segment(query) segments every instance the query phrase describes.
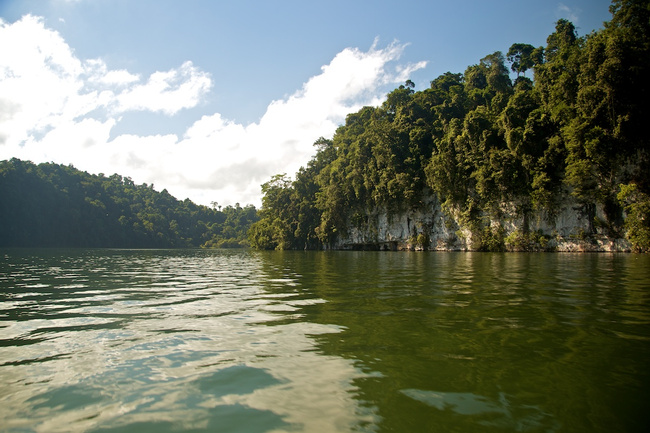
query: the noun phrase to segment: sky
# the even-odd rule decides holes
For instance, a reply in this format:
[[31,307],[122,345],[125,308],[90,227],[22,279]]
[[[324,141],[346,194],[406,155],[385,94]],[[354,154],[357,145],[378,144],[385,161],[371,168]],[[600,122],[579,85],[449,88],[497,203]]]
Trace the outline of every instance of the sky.
[[505,52],[517,41],[543,47],[558,18],[570,19],[581,36],[603,27],[603,22],[611,19],[608,0],[430,0],[426,1],[342,0],[315,1],[301,0],[0,0],[0,161],[11,158],[68,165],[96,174],[119,174],[181,198],[207,205],[261,204],[261,184],[281,172],[291,176],[315,154],[314,142],[320,137],[331,138],[346,116],[366,105],[380,105],[388,93],[410,78],[421,91],[443,72],[461,72],[495,50]]

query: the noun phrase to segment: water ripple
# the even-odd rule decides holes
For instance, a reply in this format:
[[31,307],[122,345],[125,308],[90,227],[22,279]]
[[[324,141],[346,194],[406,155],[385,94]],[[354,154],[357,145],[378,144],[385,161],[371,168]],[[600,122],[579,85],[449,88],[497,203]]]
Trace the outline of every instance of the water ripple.
[[[265,290],[294,290],[300,283],[293,277],[263,279],[260,261],[248,253],[171,252],[97,251],[68,251],[63,255],[54,250],[45,253],[10,256],[3,269],[2,324],[0,347],[0,417],[7,420],[1,431],[43,430],[48,431],[118,431],[154,427],[165,430],[207,429],[245,422],[248,431],[267,431],[270,427],[313,430],[346,431],[358,422],[355,412],[356,403],[348,393],[351,379],[362,375],[351,362],[337,357],[320,357],[308,335],[342,332],[339,327],[297,322],[301,306],[319,304],[323,299]],[[269,327],[278,319],[296,321]]]
[[649,381],[645,361],[650,354],[650,261],[632,256],[531,254],[454,254],[328,253],[229,251],[13,250],[5,252],[0,274],[0,431],[94,431],[330,431],[560,431],[568,425],[575,431],[614,431],[616,426],[641,426]]

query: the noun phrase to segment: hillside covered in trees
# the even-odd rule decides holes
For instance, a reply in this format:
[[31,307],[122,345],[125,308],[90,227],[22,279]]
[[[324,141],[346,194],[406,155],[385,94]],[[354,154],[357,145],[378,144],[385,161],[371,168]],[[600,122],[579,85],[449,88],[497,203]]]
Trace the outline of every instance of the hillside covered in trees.
[[13,159],[0,162],[0,246],[26,247],[97,247],[150,248],[175,247],[236,247],[247,246],[246,235],[251,224],[257,220],[257,210],[251,205],[242,208],[238,205],[217,209],[195,204],[188,199],[179,201],[164,190],[158,193],[151,184],[136,185],[130,178],[115,174],[111,176],[95,175],[67,166],[50,163],[36,165],[30,162]]
[[[599,31],[579,37],[572,22],[560,19],[544,47],[515,42],[506,54],[496,51],[460,73],[446,73],[433,80],[429,88],[418,92],[410,81],[391,92],[381,107],[366,107],[346,118],[331,140],[318,139],[316,156],[292,178],[277,174],[261,187],[264,194],[260,221],[252,226],[249,237],[252,246],[262,249],[336,248],[354,232],[377,233],[378,215],[388,214],[388,220],[405,213],[419,211],[426,213],[433,197],[445,216],[444,223],[454,236],[464,237],[469,250],[544,249],[554,235],[551,231],[531,230],[529,220],[541,217],[552,222],[558,215],[561,204],[586,216],[587,226],[574,235],[588,241],[593,236],[627,240],[634,250],[650,249],[650,141],[647,127],[650,119],[650,3],[646,0],[614,0],[610,8],[612,19]],[[431,248],[432,227],[418,226],[406,217],[413,244]],[[516,215],[518,223],[514,230],[504,223],[504,214]]]

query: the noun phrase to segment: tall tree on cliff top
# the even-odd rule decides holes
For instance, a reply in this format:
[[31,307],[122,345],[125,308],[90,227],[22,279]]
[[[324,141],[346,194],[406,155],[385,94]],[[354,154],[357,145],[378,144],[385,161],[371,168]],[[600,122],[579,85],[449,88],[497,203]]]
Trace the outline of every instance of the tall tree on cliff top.
[[517,73],[517,78],[521,74],[525,75],[526,71],[533,68],[535,66],[543,63],[544,50],[542,47],[536,48],[530,44],[514,43],[510,48],[507,54],[507,59],[511,64],[511,70]]

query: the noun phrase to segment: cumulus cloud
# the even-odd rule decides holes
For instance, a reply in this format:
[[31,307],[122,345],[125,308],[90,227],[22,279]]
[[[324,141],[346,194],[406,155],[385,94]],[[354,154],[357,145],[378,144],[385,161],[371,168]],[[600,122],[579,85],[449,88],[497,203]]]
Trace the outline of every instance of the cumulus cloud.
[[46,29],[39,18],[28,16],[12,25],[0,24],[0,107],[2,107],[0,133],[8,138],[6,144],[17,144],[30,138],[30,134],[43,131],[49,127],[83,114],[88,95],[81,95],[79,91],[83,84],[79,78],[83,71],[82,65],[62,39],[56,32]]
[[129,176],[137,182],[154,183],[157,189],[166,188],[180,199],[188,197],[204,205],[215,200],[223,204],[246,203],[260,204],[260,185],[276,173],[292,174],[308,161],[314,151],[312,144],[320,136],[330,137],[348,113],[356,111],[363,106],[381,104],[384,86],[404,82],[412,72],[425,66],[425,62],[396,65],[406,46],[397,42],[379,49],[376,42],[368,51],[351,48],[343,50],[293,94],[283,99],[271,101],[260,121],[245,125],[225,119],[218,113],[205,114],[189,125],[183,135],[119,135],[111,139],[111,131],[125,112],[144,111],[170,116],[184,109],[196,106],[212,87],[211,76],[189,61],[172,70],[156,72],[145,78],[125,70],[112,70],[100,59],[79,59],[58,33],[45,27],[41,18],[27,16],[12,24],[0,23],[0,159],[19,157],[37,162],[50,161],[74,165],[84,170]]
[[6,137],[5,144],[22,145],[34,141],[49,129],[66,125],[98,109],[110,110],[112,114],[135,110],[144,110],[172,115],[183,109],[194,107],[209,90],[212,84],[209,75],[187,62],[176,69],[154,73],[143,83],[140,76],[124,70],[110,70],[102,59],[79,60],[58,32],[46,28],[41,18],[28,15],[13,24],[0,23],[0,135]]
[[[187,61],[179,68],[164,72],[157,72],[151,75],[146,83],[133,86],[121,92],[117,97],[117,112],[136,110],[150,111],[154,112],[159,111],[169,115],[175,114],[182,109],[189,108],[196,106],[203,95],[207,93],[212,85],[209,75],[193,66],[192,61]],[[119,78],[125,74],[119,73]]]

